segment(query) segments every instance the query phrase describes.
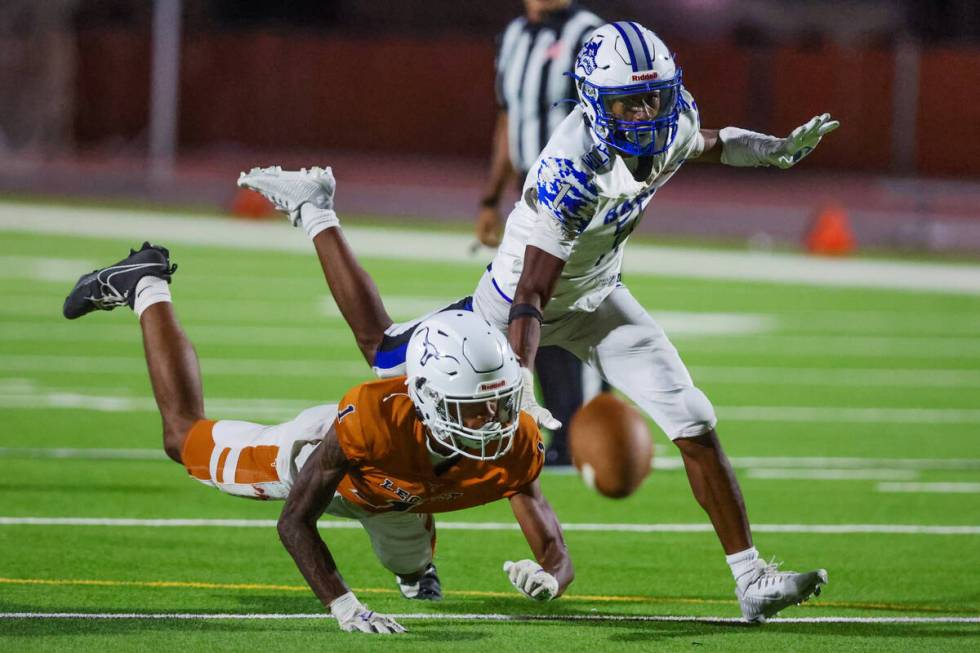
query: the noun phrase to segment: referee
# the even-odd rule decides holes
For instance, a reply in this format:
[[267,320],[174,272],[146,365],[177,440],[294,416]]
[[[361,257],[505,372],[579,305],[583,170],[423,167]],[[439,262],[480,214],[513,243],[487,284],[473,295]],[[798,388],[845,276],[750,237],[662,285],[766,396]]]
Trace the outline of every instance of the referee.
[[[575,105],[558,101],[576,98],[573,80],[564,74],[573,70],[576,55],[590,32],[604,22],[599,17],[569,0],[524,0],[525,13],[509,23],[500,38],[496,61],[496,94],[499,108],[493,140],[490,173],[481,201],[476,226],[478,240],[489,248],[498,246],[501,238],[502,222],[499,207],[501,195],[508,184],[515,181],[519,193],[527,173],[548,141],[552,132]],[[582,364],[574,355],[558,347],[541,347],[536,355],[536,371],[541,384],[544,404],[563,425],[552,437],[544,464],[555,465],[571,464],[566,430],[573,414],[583,402]]]

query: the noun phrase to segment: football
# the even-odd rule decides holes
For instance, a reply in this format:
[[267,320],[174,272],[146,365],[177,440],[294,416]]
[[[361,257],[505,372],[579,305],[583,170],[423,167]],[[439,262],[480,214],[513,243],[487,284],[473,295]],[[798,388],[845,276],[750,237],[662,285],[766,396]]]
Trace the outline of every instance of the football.
[[624,498],[636,491],[650,471],[652,462],[652,439],[645,420],[636,409],[609,393],[601,393],[585,405],[574,415],[569,427],[569,442],[572,459],[584,482],[602,495],[611,498]]

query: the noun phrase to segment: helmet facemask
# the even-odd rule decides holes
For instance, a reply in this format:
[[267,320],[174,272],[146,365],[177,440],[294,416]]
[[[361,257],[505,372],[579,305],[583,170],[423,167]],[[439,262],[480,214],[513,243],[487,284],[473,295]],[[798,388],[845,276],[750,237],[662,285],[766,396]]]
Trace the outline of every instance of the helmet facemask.
[[501,389],[474,396],[455,397],[442,394],[422,377],[409,382],[410,394],[418,407],[429,436],[427,446],[430,451],[438,455],[445,455],[447,451],[475,460],[495,460],[510,451],[519,423],[519,414],[523,389],[521,382],[511,385],[502,384]]
[[630,156],[651,156],[662,153],[670,147],[676,136],[681,100],[682,74],[679,68],[674,77],[667,80],[658,80],[625,86],[608,87],[595,85],[584,78],[577,78],[580,98],[589,103],[594,114],[592,129],[597,138],[605,144]]

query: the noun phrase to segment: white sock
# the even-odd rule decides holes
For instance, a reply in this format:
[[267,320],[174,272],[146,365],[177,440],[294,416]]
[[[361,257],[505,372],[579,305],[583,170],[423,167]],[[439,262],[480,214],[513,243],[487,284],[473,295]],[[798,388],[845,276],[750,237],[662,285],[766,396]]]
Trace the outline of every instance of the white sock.
[[302,225],[311,240],[318,234],[328,228],[335,227],[339,227],[339,220],[334,210],[319,208],[310,203],[305,203],[300,208],[300,215]]
[[726,555],[726,561],[730,567],[737,584],[744,575],[755,571],[757,568],[756,562],[759,558],[758,550],[754,547],[750,548],[730,555]]
[[168,283],[164,279],[153,276],[144,276],[138,281],[135,291],[134,310],[138,318],[142,315],[144,311],[152,305],[161,302],[172,302],[171,294]]

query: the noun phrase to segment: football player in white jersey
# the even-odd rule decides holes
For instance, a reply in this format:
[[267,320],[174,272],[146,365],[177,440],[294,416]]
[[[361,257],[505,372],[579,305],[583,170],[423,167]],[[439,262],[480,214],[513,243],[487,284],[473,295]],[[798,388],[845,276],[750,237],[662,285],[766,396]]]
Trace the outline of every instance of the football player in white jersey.
[[[624,245],[654,194],[686,161],[716,162],[728,165],[791,167],[813,150],[822,137],[840,125],[827,114],[820,114],[782,139],[733,127],[716,130],[701,129],[697,107],[667,46],[657,35],[636,23],[624,21],[598,27],[579,52],[574,73],[578,94],[578,105],[558,127],[528,175],[521,198],[509,216],[501,246],[472,296],[453,306],[470,308],[506,332],[522,364],[525,384],[523,409],[545,427],[555,423],[551,414],[534,401],[532,370],[537,346],[551,343],[565,348],[600,371],[606,380],[639,405],[679,448],[694,495],[711,520],[733,574],[743,618],[761,623],[784,608],[818,594],[828,575],[824,569],[804,573],[780,572],[776,565],[764,563],[754,546],[740,488],[715,432],[716,418],[709,399],[697,388],[668,336],[619,280]],[[238,184],[261,192],[305,229],[326,219],[337,224],[333,206],[334,180],[329,170],[286,172],[275,168],[252,170]],[[380,376],[402,373],[404,345],[419,320],[402,324],[361,324],[357,339],[382,340],[373,365]],[[357,286],[363,275],[349,251],[336,258],[330,286],[344,315],[376,289]]]

